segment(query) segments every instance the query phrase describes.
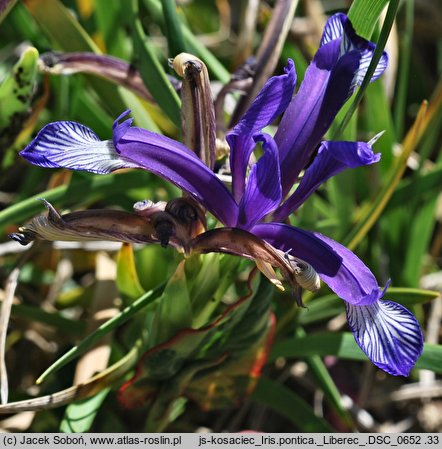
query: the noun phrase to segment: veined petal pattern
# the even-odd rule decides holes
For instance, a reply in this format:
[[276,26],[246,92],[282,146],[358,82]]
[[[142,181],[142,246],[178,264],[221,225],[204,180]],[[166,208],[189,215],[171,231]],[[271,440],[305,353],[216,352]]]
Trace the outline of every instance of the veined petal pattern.
[[414,316],[403,306],[391,301],[379,300],[370,305],[358,306],[346,303],[347,316],[348,322],[357,343],[375,365],[392,375],[408,376],[423,350],[423,338],[419,324]]
[[112,140],[101,141],[91,129],[78,123],[70,121],[59,121],[47,125],[40,131],[36,137],[19,155],[36,165],[49,168],[66,168],[74,170],[83,170],[100,174],[106,174],[121,168],[136,168],[136,164],[122,159],[115,149]]

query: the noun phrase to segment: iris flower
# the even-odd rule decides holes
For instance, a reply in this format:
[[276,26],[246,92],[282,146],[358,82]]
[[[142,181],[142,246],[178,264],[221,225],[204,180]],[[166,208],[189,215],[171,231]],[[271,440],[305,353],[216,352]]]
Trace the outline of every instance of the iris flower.
[[[225,226],[220,231],[189,231],[190,241],[180,240],[175,222],[161,221],[161,227],[152,222],[152,217],[172,211],[173,207],[149,203],[139,203],[136,207],[137,215],[122,214],[118,226],[110,226],[115,219],[105,211],[100,214],[109,227],[104,234],[116,239],[136,241],[160,241],[164,244],[199,247],[206,252],[210,250],[248,254],[245,250],[236,251],[234,238],[230,239],[228,231],[238,238],[246,236],[261,248],[252,252],[253,259],[276,266],[304,268],[311,276],[303,280],[306,287],[316,291],[318,276],[345,302],[348,322],[357,343],[375,365],[393,375],[408,375],[423,350],[422,332],[416,319],[404,306],[382,299],[386,289],[380,288],[373,274],[356,255],[339,243],[317,232],[310,232],[284,223],[324,181],[343,170],[379,162],[380,155],[373,152],[370,142],[321,141],[339,110],[363,78],[373,55],[375,45],[357,35],[345,14],[336,14],[327,21],[320,46],[295,97],[296,74],[293,62],[289,60],[284,74],[270,78],[249,109],[238,123],[225,137],[230,147],[231,190],[186,146],[167,137],[133,126],[131,119],[122,120],[127,112],[118,117],[114,124],[112,140],[101,141],[93,131],[78,123],[63,121],[47,124],[20,154],[30,162],[41,167],[65,168],[103,174],[124,168],[139,168],[147,170],[178,186],[197,207],[189,209],[177,203],[173,204],[183,224],[198,223],[205,230],[203,207]],[[73,237],[96,215],[91,211],[86,215],[69,214],[63,218],[49,204],[51,220],[39,217],[21,234],[12,235],[18,240],[37,238],[55,239],[51,230],[57,227]],[[262,130],[282,114],[282,118],[274,138]],[[384,52],[371,80],[377,79],[385,69],[388,61]],[[90,239],[103,236],[103,226],[88,227]],[[250,166],[250,157],[259,143],[262,149],[262,156]],[[277,250],[269,257],[268,247]]]

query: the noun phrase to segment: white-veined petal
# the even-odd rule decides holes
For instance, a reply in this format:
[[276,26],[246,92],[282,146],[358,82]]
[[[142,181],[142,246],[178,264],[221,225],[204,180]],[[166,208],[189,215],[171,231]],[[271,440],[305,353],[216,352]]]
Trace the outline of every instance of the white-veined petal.
[[36,137],[20,154],[31,163],[39,166],[53,168],[64,168],[89,171],[94,173],[105,174],[120,168],[134,168],[138,165],[121,159],[114,146],[112,140],[101,141],[92,130],[78,123],[69,121],[59,121],[47,125],[40,131]]
[[390,374],[407,376],[419,357],[423,349],[423,338],[419,324],[414,316],[404,307],[394,302],[379,300],[370,305],[364,306],[355,306],[346,302],[347,316],[348,322],[357,343],[374,364]]

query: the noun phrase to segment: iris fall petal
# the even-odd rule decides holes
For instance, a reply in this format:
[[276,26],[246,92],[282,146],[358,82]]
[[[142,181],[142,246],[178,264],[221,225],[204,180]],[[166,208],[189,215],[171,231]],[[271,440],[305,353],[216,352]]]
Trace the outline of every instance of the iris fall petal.
[[390,374],[407,376],[421,354],[423,349],[423,338],[419,324],[414,316],[404,307],[394,302],[381,300],[365,306],[357,306],[346,303],[347,315],[348,322],[357,343],[374,364]]

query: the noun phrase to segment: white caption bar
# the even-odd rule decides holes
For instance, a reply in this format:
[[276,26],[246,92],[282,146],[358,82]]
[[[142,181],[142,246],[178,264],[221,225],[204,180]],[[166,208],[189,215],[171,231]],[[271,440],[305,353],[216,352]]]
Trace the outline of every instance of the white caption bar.
[[270,434],[247,432],[248,433],[222,434],[203,433],[195,434],[94,434],[90,433],[76,434],[64,434],[60,433],[46,434],[33,434],[15,433],[0,434],[0,447],[10,447],[27,449],[74,448],[147,448],[164,449],[168,448],[185,449],[215,449],[219,448],[246,449],[259,448],[263,449],[290,448],[298,447],[336,449],[374,448],[379,449],[401,447],[401,448],[442,449],[442,434],[318,434]]

